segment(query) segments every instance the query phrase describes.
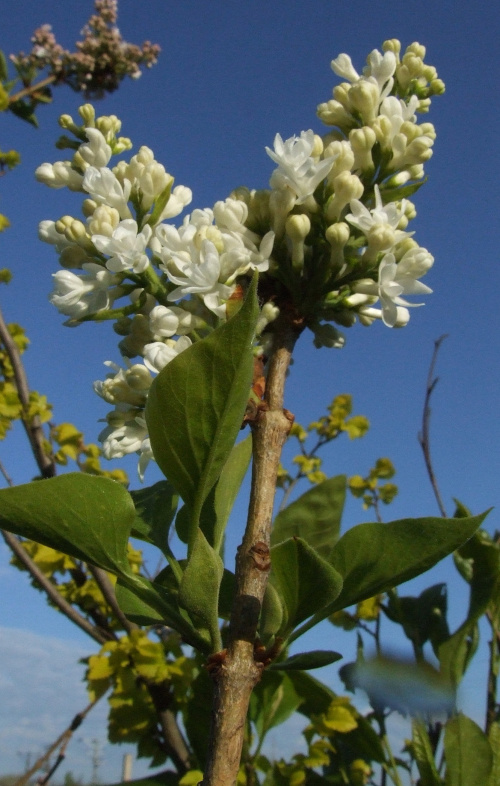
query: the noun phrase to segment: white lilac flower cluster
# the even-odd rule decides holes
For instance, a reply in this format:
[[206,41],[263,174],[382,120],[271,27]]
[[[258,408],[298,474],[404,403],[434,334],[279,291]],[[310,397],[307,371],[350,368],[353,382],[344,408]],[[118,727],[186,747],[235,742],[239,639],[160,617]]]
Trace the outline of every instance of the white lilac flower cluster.
[[122,125],[115,116],[97,118],[89,104],[80,107],[81,126],[64,114],[59,123],[76,138],[62,136],[57,147],[72,149],[72,159],[39,166],[36,179],[54,188],[66,187],[83,195],[83,220],[68,216],[40,223],[40,238],[56,247],[62,268],[55,275],[51,300],[72,326],[86,320],[114,320],[124,367],[108,362],[111,372],[94,390],[113,407],[101,436],[104,455],[113,459],[138,450],[140,476],[152,454],[143,413],[152,378],[173,358],[230,317],[250,275],[258,270],[261,311],[257,329],[260,351],[264,358],[272,352],[273,331],[280,313],[290,315],[296,325],[313,330],[315,346],[341,347],[345,339],[336,326],[350,327],[357,319],[366,326],[378,318],[391,328],[408,323],[410,303],[401,296],[428,294],[431,290],[418,280],[433,264],[433,257],[416,243],[407,227],[416,210],[408,198],[423,182],[425,162],[430,158],[435,134],[431,123],[417,123],[417,113],[428,111],[431,96],[445,90],[433,67],[424,64],[425,48],[413,43],[400,59],[400,43],[392,39],[370,54],[360,76],[346,54],[331,62],[334,72],[346,81],[335,87],[332,100],[318,106],[318,117],[331,128],[323,138],[309,130],[284,141],[278,133],[268,154],[277,166],[270,177],[270,189],[258,191],[242,187],[210,208],[195,210],[178,225],[170,223],[192,200],[190,188],[173,185],[173,180],[148,147],[110,168],[111,158],[132,148],[130,140],[117,136]]

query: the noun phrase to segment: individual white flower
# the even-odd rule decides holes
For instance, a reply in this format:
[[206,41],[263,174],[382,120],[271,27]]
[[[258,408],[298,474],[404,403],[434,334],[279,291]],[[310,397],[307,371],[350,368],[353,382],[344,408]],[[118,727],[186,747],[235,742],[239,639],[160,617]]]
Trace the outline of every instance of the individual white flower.
[[49,298],[60,312],[73,318],[78,318],[108,308],[113,301],[113,295],[109,288],[118,282],[115,276],[103,267],[94,263],[83,263],[82,268],[88,275],[77,275],[68,270],[61,270],[54,274],[55,287]]
[[[142,442],[139,451],[140,458],[138,464],[138,474],[142,483],[144,480],[145,471],[150,461],[154,459],[154,455],[151,447],[151,443],[149,437],[146,437]],[[138,423],[143,420],[142,418],[137,418]]]
[[231,293],[231,287],[218,282],[221,270],[220,257],[215,245],[210,240],[203,240],[197,257],[192,261],[186,262],[180,255],[172,254],[172,261],[180,274],[172,272],[172,265],[161,265],[173,283],[178,285],[168,296],[168,301],[175,301],[185,297],[190,294],[195,294],[201,296],[207,308],[222,317],[225,307],[221,302],[227,300]]
[[220,256],[220,278],[227,283],[232,283],[237,276],[245,274],[249,270],[256,270],[263,272],[269,270],[269,259],[272,252],[275,235],[271,230],[261,239],[255,234],[250,232],[243,234],[236,232],[223,232],[222,237],[224,249]]
[[315,144],[315,136],[312,130],[302,131],[300,137],[294,136],[284,141],[280,135],[276,134],[274,142],[274,152],[268,146],[265,151],[278,166],[271,176],[270,183],[271,187],[280,189],[289,188],[295,193],[297,204],[301,204],[312,195],[318,186],[327,176],[334,162],[333,155],[320,161],[312,155]]
[[65,235],[57,231],[56,226],[56,222],[48,220],[44,220],[39,223],[38,234],[39,239],[54,246],[57,252],[60,253],[67,247],[76,245],[73,241],[68,240]]
[[389,93],[393,85],[393,76],[396,70],[397,62],[395,54],[391,51],[387,51],[383,54],[375,49],[367,56],[367,65],[364,70],[364,75],[369,78],[374,80],[377,84],[382,98]]
[[117,273],[132,269],[135,273],[143,273],[149,265],[149,257],[144,253],[152,234],[152,228],[146,224],[142,231],[138,233],[138,226],[136,221],[132,219],[124,219],[116,228],[110,237],[103,235],[92,235],[92,241],[97,249],[111,258],[106,261],[106,267],[113,272]]
[[179,185],[174,188],[167,203],[167,204],[162,213],[159,220],[161,221],[175,217],[181,213],[187,205],[191,203],[192,199],[192,193],[191,189],[183,185]]
[[126,455],[140,450],[144,442],[148,437],[148,434],[144,419],[139,416],[125,422],[123,425],[116,427],[109,425],[99,434],[98,438],[102,443],[102,451],[106,459],[121,458]]
[[131,183],[125,178],[123,186],[116,176],[109,168],[105,167],[97,168],[90,165],[86,170],[83,179],[82,188],[99,204],[105,204],[118,210],[121,219],[128,219],[132,215],[128,206],[128,201],[131,189]]
[[[419,306],[424,304],[410,303],[402,298],[401,295],[418,295],[432,293],[431,289],[416,279],[414,275],[409,274],[412,268],[410,261],[400,269],[393,253],[386,253],[381,262],[378,271],[378,283],[368,279],[359,280],[353,288],[355,292],[368,295],[378,295],[382,308],[382,320],[388,327],[394,327],[398,320],[398,314],[397,307]],[[413,267],[413,271],[421,275],[418,268]]]
[[126,405],[130,407],[143,407],[146,401],[147,393],[152,381],[150,374],[142,364],[136,364],[123,368],[111,361],[105,361],[104,365],[112,369],[113,373],[107,375],[105,380],[94,381],[93,389],[102,398],[109,403],[117,405]]
[[105,167],[108,163],[112,155],[111,147],[108,145],[104,136],[97,128],[89,127],[84,130],[89,142],[81,144],[77,151],[81,157],[88,166],[101,167]]
[[73,191],[82,191],[83,176],[80,173],[73,169],[70,161],[60,161],[53,164],[45,163],[39,166],[35,171],[35,178],[42,183],[56,189],[66,187]]
[[338,76],[351,82],[355,82],[360,79],[360,76],[353,66],[351,58],[348,54],[340,53],[337,58],[331,61],[331,68]]
[[144,362],[148,369],[155,373],[160,371],[172,360],[179,354],[193,344],[188,336],[182,336],[176,341],[171,339],[164,342],[153,342],[144,346]]
[[351,200],[350,207],[352,212],[345,217],[348,222],[359,229],[369,240],[372,234],[375,241],[377,236],[387,230],[387,236],[391,239],[386,249],[379,245],[379,250],[388,250],[392,246],[411,234],[396,228],[405,214],[406,200],[401,200],[399,207],[393,202],[383,205],[379,189],[375,184],[375,207],[370,210],[359,200]]
[[157,305],[152,310],[149,315],[150,330],[155,337],[160,338],[173,336],[177,331],[179,323],[179,319],[173,310],[161,305]]

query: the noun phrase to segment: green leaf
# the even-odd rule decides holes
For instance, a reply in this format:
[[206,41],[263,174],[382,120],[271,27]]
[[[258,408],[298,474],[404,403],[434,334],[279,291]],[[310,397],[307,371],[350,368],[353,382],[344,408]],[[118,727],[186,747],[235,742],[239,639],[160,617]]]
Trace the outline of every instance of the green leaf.
[[476,649],[477,625],[480,618],[486,610],[490,602],[500,595],[500,548],[483,533],[478,532],[456,552],[455,561],[462,575],[467,577],[470,587],[469,607],[466,619],[456,632],[439,646],[438,655],[443,673],[457,685],[465,672]]
[[421,786],[442,786],[442,781],[437,770],[431,745],[425,724],[420,720],[414,719],[412,722],[412,736],[411,751],[416,762],[420,777]]
[[263,674],[261,679],[254,689],[251,695],[249,710],[249,717],[255,726],[260,743],[270,729],[281,724],[292,715],[302,702],[302,698],[296,691],[292,682],[287,675],[266,670]]
[[154,207],[150,216],[147,222],[150,225],[154,228],[159,221],[162,213],[170,197],[174,180],[172,177],[171,179],[165,188],[155,200]]
[[477,786],[488,783],[491,772],[493,760],[491,746],[485,734],[477,724],[465,715],[460,713],[446,722],[444,738],[444,749],[446,761],[446,773],[445,782],[446,786]]
[[211,651],[209,638],[190,621],[178,607],[176,596],[155,582],[151,582],[141,576],[122,577],[118,578],[115,589],[118,603],[125,614],[130,620],[141,625],[161,624],[172,627],[181,634],[187,643],[207,654]]
[[281,598],[284,609],[284,619],[281,634],[285,637],[301,622],[317,612],[327,604],[331,604],[341,591],[342,579],[338,572],[301,538],[294,537],[271,548],[271,571],[270,580]]
[[193,547],[181,580],[178,599],[181,606],[186,609],[193,620],[200,623],[210,631],[213,653],[222,650],[218,619],[218,605],[219,589],[223,573],[223,564],[221,559],[207,541],[202,531],[198,529]]
[[259,622],[258,636],[264,645],[268,644],[271,638],[277,634],[282,626],[284,609],[283,603],[279,594],[269,581],[266,587]]
[[300,536],[327,561],[332,549],[339,537],[341,518],[345,500],[346,486],[346,476],[338,476],[326,480],[310,489],[299,498],[277,514],[271,535],[271,544],[275,545],[293,536]]
[[331,554],[330,563],[343,577],[343,587],[341,593],[327,609],[321,618],[400,584],[426,571],[469,539],[487,515],[488,511],[483,514],[467,518],[447,519],[436,517],[400,520],[387,523],[363,523],[347,531],[335,546]]
[[268,668],[270,670],[284,671],[295,670],[310,670],[323,667],[332,663],[344,657],[337,652],[331,651],[316,650],[308,652],[301,653],[291,656],[285,660],[271,663]]
[[259,310],[256,293],[255,277],[244,303],[235,316],[204,339],[197,342],[173,359],[160,373],[150,388],[146,409],[146,418],[153,451],[160,468],[180,494],[190,510],[191,520],[189,543],[193,543],[202,506],[224,467],[240,429],[251,386],[253,367],[252,344]]
[[165,554],[168,550],[168,532],[176,511],[178,502],[178,497],[172,485],[165,481],[161,481],[148,488],[130,492],[136,509],[137,515],[132,527],[131,536],[153,544]]
[[248,469],[252,453],[252,437],[250,433],[245,439],[233,446],[230,455],[223,468],[220,477],[208,497],[203,507],[200,517],[200,526],[210,544],[216,552],[220,553],[227,524],[237,496]]
[[418,597],[410,596],[399,597],[395,590],[389,592],[389,599],[384,610],[389,619],[401,625],[405,634],[416,647],[421,648],[426,641],[430,640],[436,653],[439,645],[449,637],[449,632],[446,620],[447,606],[447,593],[446,584],[440,583],[425,589]]
[[289,671],[288,676],[294,686],[296,692],[303,699],[297,711],[309,718],[314,714],[326,712],[332,701],[337,695],[329,688],[321,682],[304,671]]
[[131,573],[127,555],[127,545],[130,532],[136,515],[131,496],[121,484],[107,478],[80,473],[71,473],[52,478],[0,490],[0,527],[21,536],[38,542],[119,575],[126,575]]

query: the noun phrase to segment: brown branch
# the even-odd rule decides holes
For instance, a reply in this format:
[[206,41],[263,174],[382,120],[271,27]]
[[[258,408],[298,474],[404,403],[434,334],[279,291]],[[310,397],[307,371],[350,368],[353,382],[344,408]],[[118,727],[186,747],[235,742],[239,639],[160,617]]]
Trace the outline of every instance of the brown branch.
[[8,329],[0,309],[0,340],[4,345],[13,369],[15,384],[24,413],[22,421],[28,437],[34,457],[43,478],[55,477],[56,472],[55,463],[46,453],[44,447],[44,435],[39,416],[28,418],[29,404],[29,388],[26,375],[19,351]]
[[285,380],[294,345],[301,331],[284,316],[276,324],[275,348],[269,363],[264,405],[258,412],[252,425],[253,449],[252,486],[246,531],[236,559],[236,575],[237,589],[230,623],[227,652],[216,654],[211,665],[215,683],[209,751],[203,786],[234,786],[239,768],[246,719],[251,692],[260,678],[263,665],[255,661],[254,654],[257,626],[270,568],[270,536],[277,474],[282,450],[294,418],[283,410]]
[[[190,753],[179,727],[175,715],[170,708],[172,697],[169,680],[162,683],[154,683],[145,679],[143,681],[152,699],[163,734],[165,750],[168,754],[176,767],[180,776],[190,768]],[[88,568],[108,605],[125,630],[129,634],[141,628],[138,625],[128,620],[118,604],[114,588],[106,571],[101,568],[88,564]],[[130,659],[133,665],[133,658]]]
[[17,537],[8,532],[1,530],[3,536],[6,543],[16,556],[24,565],[33,578],[40,586],[50,599],[64,615],[101,645],[109,640],[110,636],[101,631],[84,617],[70,604],[65,600],[55,587],[39,568],[26,551]]
[[15,103],[17,101],[23,98],[29,96],[33,96],[36,100],[36,93],[45,87],[56,82],[57,78],[54,74],[43,79],[39,82],[34,85],[27,86],[13,95],[9,96],[9,104]]
[[43,765],[57,748],[61,745],[61,752],[63,756],[68,743],[74,732],[80,725],[83,721],[88,713],[92,709],[102,696],[89,703],[84,710],[76,715],[69,726],[35,763],[35,764],[16,781],[12,786],[25,786],[31,778]]
[[422,430],[417,436],[423,452],[426,467],[430,482],[442,517],[446,518],[447,514],[442,499],[433,468],[431,457],[430,444],[430,423],[431,411],[430,402],[432,394],[440,378],[434,376],[434,370],[439,350],[441,344],[448,335],[444,334],[434,342],[434,350],[429,369],[426,387],[426,393],[424,403],[422,423]]

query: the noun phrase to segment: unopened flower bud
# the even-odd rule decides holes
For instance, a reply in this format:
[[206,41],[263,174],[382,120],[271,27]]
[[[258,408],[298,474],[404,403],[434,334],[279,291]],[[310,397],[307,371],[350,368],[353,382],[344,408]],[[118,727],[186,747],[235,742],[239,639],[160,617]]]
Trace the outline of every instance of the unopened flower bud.
[[406,49],[405,55],[410,53],[422,59],[425,59],[426,51],[425,46],[417,42],[413,42],[413,43],[409,45]]
[[380,92],[377,84],[366,80],[362,80],[352,86],[349,92],[349,98],[352,105],[361,115],[365,123],[369,123],[374,120],[377,114],[380,98]]
[[377,139],[383,150],[390,150],[392,146],[393,130],[390,118],[384,115],[379,115],[375,120],[371,126],[375,133]]
[[144,391],[149,389],[153,381],[151,375],[146,367],[141,364],[133,364],[125,373],[125,377],[128,384],[134,391]]
[[395,242],[396,237],[394,229],[389,224],[375,224],[368,230],[367,235],[368,245],[363,255],[363,261],[374,260],[380,252],[390,250]]
[[352,85],[350,82],[344,82],[340,84],[335,86],[333,90],[333,98],[342,105],[345,109],[350,110],[351,106],[349,98],[349,91]]
[[351,114],[345,110],[341,103],[335,100],[331,100],[327,102],[319,104],[317,108],[317,114],[320,120],[327,125],[338,126],[343,129],[350,129],[355,125],[355,121]]
[[68,269],[80,269],[84,263],[90,261],[84,248],[76,244],[68,246],[62,250],[59,259],[59,261],[62,267]]
[[339,272],[343,270],[345,263],[343,250],[350,236],[350,228],[345,222],[338,222],[329,226],[325,232],[325,236],[331,247],[331,253],[330,262],[332,271]]
[[120,222],[119,212],[114,208],[110,207],[107,205],[99,205],[92,214],[92,218],[88,222],[88,231],[90,235],[103,235],[108,237],[112,237],[114,231]]
[[331,156],[335,159],[331,170],[327,177],[328,185],[332,188],[333,181],[342,171],[351,171],[354,166],[355,159],[353,149],[347,140],[336,140],[330,142],[325,149],[325,155]]
[[82,222],[70,216],[63,216],[62,218],[55,222],[56,231],[65,236],[67,240],[77,243],[81,245],[83,240],[87,242],[88,238],[85,226]]
[[304,263],[304,240],[309,233],[311,228],[311,223],[309,217],[305,214],[291,215],[286,221],[285,227],[286,233],[292,242],[292,267],[297,271],[302,271]]
[[355,159],[354,167],[364,172],[368,172],[374,170],[374,165],[372,155],[372,149],[376,142],[376,135],[374,130],[367,125],[359,129],[353,129],[349,134],[349,141],[352,147],[354,153]]
[[94,107],[88,103],[83,105],[78,108],[78,112],[83,121],[83,125],[86,127],[95,127],[95,112]]
[[260,335],[268,324],[274,321],[278,316],[280,312],[279,308],[272,303],[267,301],[263,306],[259,317],[257,321],[256,330],[256,334]]
[[99,204],[92,199],[88,198],[83,201],[82,206],[82,212],[85,218],[91,217],[95,211],[98,205]]
[[339,218],[342,211],[349,202],[354,199],[360,199],[363,193],[364,189],[363,185],[358,176],[354,175],[347,171],[343,171],[333,181],[334,193],[327,203],[326,214],[327,219],[332,222]]
[[389,39],[383,42],[382,48],[384,52],[388,51],[392,51],[397,56],[401,50],[401,42],[397,39]]
[[442,95],[445,91],[445,82],[441,79],[437,78],[430,81],[429,91],[431,95]]
[[312,149],[310,155],[314,158],[318,158],[322,155],[323,151],[323,140],[319,135],[315,134],[314,137],[314,141]]
[[317,348],[325,347],[330,348],[342,348],[345,343],[345,336],[332,325],[328,323],[324,323],[322,324],[317,324],[311,327],[314,333],[314,346]]

